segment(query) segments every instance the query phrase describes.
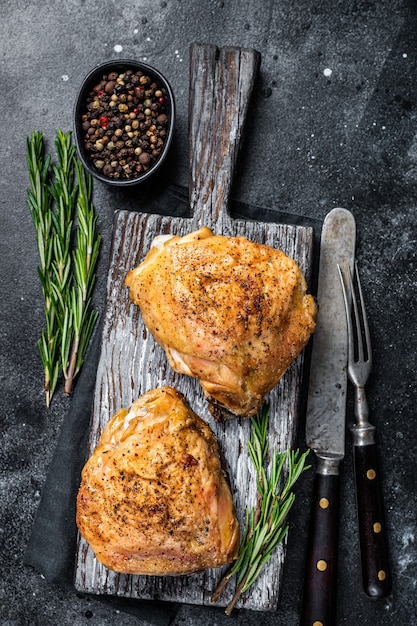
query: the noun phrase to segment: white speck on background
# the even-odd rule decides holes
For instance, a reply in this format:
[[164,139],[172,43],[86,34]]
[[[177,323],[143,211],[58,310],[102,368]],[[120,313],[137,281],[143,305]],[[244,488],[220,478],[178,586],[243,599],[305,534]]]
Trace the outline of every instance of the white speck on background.
[[406,528],[404,533],[402,537],[402,547],[404,551],[403,556],[398,559],[398,564],[401,575],[409,566],[415,562],[415,536],[412,528]]
[[137,34],[139,32],[137,28],[135,28],[133,32],[135,34]]
[[147,42],[151,42],[151,38],[149,37],[147,37],[146,40]]
[[62,80],[65,82],[69,80],[69,76],[65,74],[61,76]]
[[331,68],[325,68],[323,71],[324,76],[329,77],[332,75],[332,72]]
[[407,53],[403,53],[403,55],[402,55],[404,59],[408,57]]
[[119,52],[118,53],[122,51],[123,49],[122,45],[118,44],[117,43],[114,47],[115,52]]

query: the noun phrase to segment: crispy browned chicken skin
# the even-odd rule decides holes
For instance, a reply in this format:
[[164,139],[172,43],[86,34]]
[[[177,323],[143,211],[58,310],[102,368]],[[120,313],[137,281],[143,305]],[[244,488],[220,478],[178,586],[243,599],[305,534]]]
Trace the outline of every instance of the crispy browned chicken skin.
[[275,385],[306,344],[315,327],[316,305],[312,296],[306,294],[306,282],[296,262],[279,250],[250,241],[243,237],[228,237],[214,234],[210,229],[205,227],[184,237],[157,238],[143,262],[129,273],[126,279],[132,301],[140,307],[144,322],[157,341],[164,349],[170,364],[175,371],[198,378],[214,415],[218,418],[218,413],[251,416],[257,413],[266,395]]
[[111,570],[130,574],[169,575],[186,574],[220,566],[234,559],[238,549],[239,525],[235,515],[231,494],[221,466],[216,438],[207,424],[192,411],[182,395],[171,387],[165,387],[148,392],[139,398],[129,410],[121,409],[109,422],[103,432],[96,448],[82,471],[82,480],[77,499],[77,524],[81,534],[91,546],[98,560]]

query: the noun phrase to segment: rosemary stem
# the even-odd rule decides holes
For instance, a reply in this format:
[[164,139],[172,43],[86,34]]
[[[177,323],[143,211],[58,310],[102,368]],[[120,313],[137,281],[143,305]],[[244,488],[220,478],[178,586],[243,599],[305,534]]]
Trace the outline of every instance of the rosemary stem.
[[64,392],[66,395],[70,395],[72,388],[76,367],[77,357],[78,354],[79,339],[77,335],[73,341],[71,352],[70,360],[68,370],[65,379]]
[[247,575],[239,584],[237,587],[235,592],[231,600],[227,606],[225,610],[225,614],[229,616],[230,616],[233,610],[240,598],[246,581]]
[[233,573],[230,569],[229,572],[223,576],[222,577],[219,582],[214,592],[211,597],[211,602],[217,602],[217,601],[220,597],[223,591],[233,574]]

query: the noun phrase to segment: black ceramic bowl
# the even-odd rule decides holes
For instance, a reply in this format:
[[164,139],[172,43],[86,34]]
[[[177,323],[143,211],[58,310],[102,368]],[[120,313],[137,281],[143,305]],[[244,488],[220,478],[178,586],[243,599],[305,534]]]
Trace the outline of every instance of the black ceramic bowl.
[[175,118],[175,105],[173,92],[167,80],[159,71],[145,63],[129,59],[120,59],[103,63],[94,68],[85,78],[79,90],[74,109],[74,132],[77,151],[84,166],[91,175],[105,183],[120,187],[136,185],[146,180],[159,170],[169,150],[173,134]]

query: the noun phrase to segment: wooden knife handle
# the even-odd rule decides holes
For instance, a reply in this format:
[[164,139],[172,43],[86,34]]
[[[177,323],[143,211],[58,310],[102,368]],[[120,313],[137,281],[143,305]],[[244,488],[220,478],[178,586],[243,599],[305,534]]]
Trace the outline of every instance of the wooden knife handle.
[[316,473],[313,494],[313,499],[307,553],[307,559],[305,575],[303,604],[300,625],[305,626],[311,626],[318,624],[325,626],[334,626],[336,616],[336,588],[338,541],[339,511],[340,476]]
[[392,582],[388,554],[388,545],[380,477],[378,466],[376,443],[366,445],[354,445],[354,459],[358,518],[362,568],[363,586],[367,595],[375,599],[387,596],[391,590]]

